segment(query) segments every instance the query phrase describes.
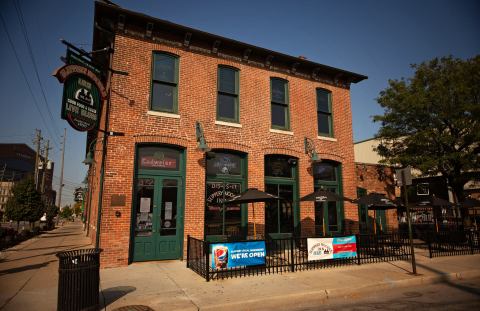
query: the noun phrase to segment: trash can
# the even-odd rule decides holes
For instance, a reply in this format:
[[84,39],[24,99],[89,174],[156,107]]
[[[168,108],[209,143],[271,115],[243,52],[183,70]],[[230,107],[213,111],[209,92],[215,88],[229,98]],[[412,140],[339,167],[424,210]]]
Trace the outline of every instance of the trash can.
[[59,259],[59,272],[58,293],[57,310],[61,311],[92,310],[97,310],[99,303],[99,277],[100,255],[102,249],[85,249],[62,252],[55,254]]

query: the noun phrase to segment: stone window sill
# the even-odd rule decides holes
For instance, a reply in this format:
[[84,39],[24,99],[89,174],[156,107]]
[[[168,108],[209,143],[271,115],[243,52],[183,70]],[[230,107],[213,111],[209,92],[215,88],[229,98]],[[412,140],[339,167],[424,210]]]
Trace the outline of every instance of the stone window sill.
[[147,114],[150,115],[165,117],[170,118],[174,118],[179,119],[180,117],[180,115],[178,114],[163,112],[149,110],[148,112],[147,110]]
[[215,123],[217,125],[227,126],[231,127],[242,128],[242,124],[235,123],[222,121],[216,120]]
[[317,136],[318,139],[321,140],[336,142],[337,140],[336,138],[324,136]]
[[271,134],[272,133],[276,133],[286,135],[292,135],[293,137],[294,133],[295,132],[283,130],[274,129],[270,129]]

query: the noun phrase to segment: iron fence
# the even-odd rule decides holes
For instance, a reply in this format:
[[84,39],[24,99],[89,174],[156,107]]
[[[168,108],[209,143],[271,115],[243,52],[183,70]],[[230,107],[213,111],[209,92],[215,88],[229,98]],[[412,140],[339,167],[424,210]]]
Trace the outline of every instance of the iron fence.
[[480,253],[480,235],[479,231],[471,231],[466,231],[433,232],[426,235],[425,239],[428,246],[430,258],[444,256],[466,255]]
[[272,239],[265,240],[266,255],[265,258],[265,264],[256,266],[245,266],[232,268],[214,269],[212,265],[211,242],[196,239],[189,236],[187,244],[187,268],[191,269],[208,281],[214,279],[240,277],[250,275],[274,274],[304,270],[328,268],[348,265],[361,264],[385,261],[404,260],[410,258],[410,249],[408,243],[408,239],[397,233],[387,233],[385,234],[362,234],[356,235],[356,242],[357,256],[348,258],[330,259],[309,261],[308,256],[307,237],[295,237]]

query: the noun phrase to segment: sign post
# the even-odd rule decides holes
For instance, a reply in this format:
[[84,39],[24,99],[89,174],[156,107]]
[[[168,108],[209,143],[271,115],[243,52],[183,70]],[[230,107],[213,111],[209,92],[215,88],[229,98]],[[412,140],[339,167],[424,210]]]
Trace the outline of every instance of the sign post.
[[397,177],[401,178],[398,180],[399,186],[403,186],[405,203],[407,216],[408,229],[409,237],[409,242],[411,250],[412,266],[412,272],[415,276],[417,274],[416,269],[416,265],[414,249],[413,242],[411,220],[410,208],[409,207],[408,200],[407,185],[412,185],[411,171],[411,167],[407,165],[407,167],[396,171]]

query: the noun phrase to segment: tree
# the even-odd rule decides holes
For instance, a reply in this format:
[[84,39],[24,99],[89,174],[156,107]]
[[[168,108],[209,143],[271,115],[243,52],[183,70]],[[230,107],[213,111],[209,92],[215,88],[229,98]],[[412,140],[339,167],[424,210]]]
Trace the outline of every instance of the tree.
[[7,218],[18,222],[21,221],[28,221],[31,223],[39,220],[45,212],[45,206],[42,200],[41,195],[36,189],[33,179],[27,178],[15,184],[12,189],[13,196],[8,199],[5,212]]
[[46,215],[47,221],[46,219],[47,228],[52,229],[50,228],[54,228],[54,223],[53,219],[57,216],[59,212],[59,208],[56,206],[52,204],[53,205],[49,205],[46,210]]
[[76,202],[73,207],[73,212],[76,216],[81,215],[82,211],[82,202]]
[[73,209],[69,206],[67,205],[63,207],[60,212],[60,217],[64,218],[65,219],[69,219],[71,218],[73,214]]
[[435,175],[440,174],[446,178],[456,196],[460,201],[464,198],[463,189],[465,183],[473,178],[478,178],[480,163],[480,54],[471,59],[463,60],[451,57],[437,58],[419,65],[411,65],[415,72],[414,76],[407,80],[389,80],[389,86],[381,92],[377,101],[384,109],[384,115],[374,115],[374,122],[382,122],[377,136],[381,142],[377,149],[378,153],[385,158],[385,163],[394,164],[409,165],[421,171],[423,175]]

